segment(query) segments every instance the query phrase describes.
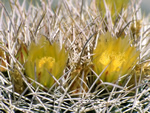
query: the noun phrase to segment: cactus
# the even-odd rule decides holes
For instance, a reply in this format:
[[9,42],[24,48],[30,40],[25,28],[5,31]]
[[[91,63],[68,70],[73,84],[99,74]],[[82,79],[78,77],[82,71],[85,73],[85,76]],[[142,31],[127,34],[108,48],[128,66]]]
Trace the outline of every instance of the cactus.
[[121,0],[92,0],[90,4],[83,0],[66,0],[58,1],[57,7],[53,10],[52,1],[42,0],[33,4],[25,0],[21,2],[17,0],[14,2],[10,0],[10,9],[9,11],[1,1],[0,18],[0,53],[1,57],[0,62],[0,95],[1,99],[0,104],[0,111],[7,112],[35,112],[78,113],[86,113],[91,112],[95,113],[106,112],[150,112],[149,102],[150,90],[149,86],[150,82],[149,78],[150,74],[149,35],[150,34],[148,17],[143,16],[139,10],[137,1]]

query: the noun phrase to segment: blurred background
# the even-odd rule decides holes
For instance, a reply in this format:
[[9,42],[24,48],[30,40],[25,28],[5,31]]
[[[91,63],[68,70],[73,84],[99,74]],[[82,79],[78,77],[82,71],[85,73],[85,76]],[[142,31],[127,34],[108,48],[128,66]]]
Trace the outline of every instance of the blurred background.
[[[150,0],[142,0],[141,7],[142,12],[145,16],[149,15],[150,11]],[[4,2],[5,7],[6,5],[7,10],[10,10],[9,0],[0,0],[3,4]],[[55,10],[55,6],[56,7],[59,0],[53,0],[52,9],[53,7]],[[36,2],[41,0],[25,0],[27,1],[27,5],[28,4],[32,1],[35,6],[36,4]],[[22,3],[24,0],[18,0]],[[92,0],[88,0],[89,2]],[[51,1],[52,1],[52,0],[51,0]]]
[[141,4],[141,6],[142,12],[146,14],[147,15],[149,15],[150,11],[150,0],[143,0]]

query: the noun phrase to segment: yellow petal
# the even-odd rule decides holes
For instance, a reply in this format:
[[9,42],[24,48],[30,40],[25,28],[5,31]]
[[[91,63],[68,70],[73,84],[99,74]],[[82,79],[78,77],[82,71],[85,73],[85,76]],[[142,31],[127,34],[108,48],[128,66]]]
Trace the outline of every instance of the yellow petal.
[[[65,68],[68,55],[68,54],[69,53],[65,52],[65,49],[63,45],[61,50],[58,43],[49,44],[51,43],[44,37],[41,37],[38,41],[37,43],[31,42],[29,49],[29,53],[27,61],[25,65],[25,71],[27,75],[31,78],[35,80],[36,79],[37,77],[37,81],[41,83],[42,84],[47,87],[51,87],[55,81],[51,75],[48,73],[50,73],[57,79],[61,78],[60,77],[63,73],[64,68]],[[35,79],[35,72],[36,72],[36,78]],[[35,66],[36,67],[36,71],[35,70]]]
[[97,74],[100,74],[107,66],[107,68],[103,74],[102,73],[101,78],[103,81],[110,82],[114,82],[119,79],[119,76],[123,76],[124,74],[128,74],[136,63],[137,63],[137,59],[139,55],[139,52],[135,50],[137,49],[135,47],[131,47],[129,43],[129,37],[123,38],[118,38],[112,37],[110,33],[106,33],[105,35],[101,35],[96,48],[94,51],[94,57],[93,61],[95,68],[96,69],[94,69]]

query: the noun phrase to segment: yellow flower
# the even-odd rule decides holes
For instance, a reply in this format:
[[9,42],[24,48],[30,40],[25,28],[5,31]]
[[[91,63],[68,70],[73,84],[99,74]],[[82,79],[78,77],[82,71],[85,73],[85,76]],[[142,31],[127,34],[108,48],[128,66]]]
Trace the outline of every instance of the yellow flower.
[[45,65],[47,66],[44,66],[48,69],[51,69],[53,66],[55,62],[55,59],[51,57],[45,57],[41,58],[38,64],[38,66],[40,69]]
[[131,47],[129,42],[129,38],[128,37],[122,38],[121,37],[117,39],[118,38],[112,37],[110,33],[105,33],[107,34],[101,35],[96,48],[94,51],[94,55],[93,59],[94,67],[95,67],[94,69],[97,74],[100,74],[106,67],[106,69],[103,74],[102,74],[100,78],[105,82],[116,82],[114,81],[118,80],[119,76],[122,76],[126,74],[130,73],[130,72],[135,64],[137,63],[138,59],[137,59],[139,55],[139,51],[138,50],[137,52],[135,47]]
[[[111,13],[112,18],[116,18],[116,14],[117,16],[121,11],[123,7],[125,10],[129,2],[129,0],[105,0],[107,6]],[[102,16],[104,16],[106,11],[106,8],[104,4],[104,0],[96,0],[96,4],[99,9],[100,13],[101,11]]]
[[[58,43],[54,43],[51,45],[49,41],[44,37],[41,37],[40,40],[38,40],[37,44],[33,42],[31,42],[29,49],[29,51],[27,61],[25,64],[25,71],[27,75],[28,76],[34,80],[36,80],[40,83],[49,88],[50,87],[52,86],[54,82],[55,82],[53,78],[50,74],[50,73],[57,79],[61,78],[60,77],[63,73],[64,68],[65,68],[68,55],[65,51],[64,45],[63,45],[61,50]],[[35,77],[35,72],[36,72],[36,76]],[[36,68],[36,71],[35,70]]]

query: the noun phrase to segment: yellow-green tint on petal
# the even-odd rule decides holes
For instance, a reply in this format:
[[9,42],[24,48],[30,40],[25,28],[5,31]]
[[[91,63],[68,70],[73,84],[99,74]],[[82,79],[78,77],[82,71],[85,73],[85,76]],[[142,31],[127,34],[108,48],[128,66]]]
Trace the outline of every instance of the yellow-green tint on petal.
[[121,38],[122,37],[118,38],[112,37],[110,33],[105,33],[107,34],[101,35],[96,48],[94,51],[93,61],[95,69],[94,67],[94,69],[97,74],[100,74],[107,66],[107,68],[101,76],[101,78],[103,81],[110,82],[116,82],[114,81],[118,80],[119,76],[123,76],[125,74],[131,73],[130,72],[133,67],[137,62],[138,60],[139,52],[138,50],[137,52],[135,47],[131,47],[129,41],[129,37]]
[[[29,49],[29,53],[27,61],[25,64],[25,71],[27,75],[28,76],[34,80],[38,79],[37,80],[37,81],[47,87],[51,87],[54,83],[55,82],[53,78],[50,74],[50,73],[57,79],[59,79],[63,73],[64,68],[65,68],[68,56],[68,53],[66,52],[65,51],[64,45],[63,44],[61,50],[60,47],[58,43],[56,43],[50,44],[50,43],[45,37],[41,37],[38,41],[37,43],[31,42]],[[35,77],[35,73],[36,72],[36,79]],[[36,71],[35,71],[35,67],[36,67]]]
[[[121,12],[122,8],[126,9],[128,5],[129,1],[130,0],[105,0],[107,6],[111,13],[112,18],[116,13],[117,15]],[[96,4],[99,9],[100,13],[101,11],[102,16],[104,16],[106,11],[106,8],[104,4],[104,0],[96,0]]]

